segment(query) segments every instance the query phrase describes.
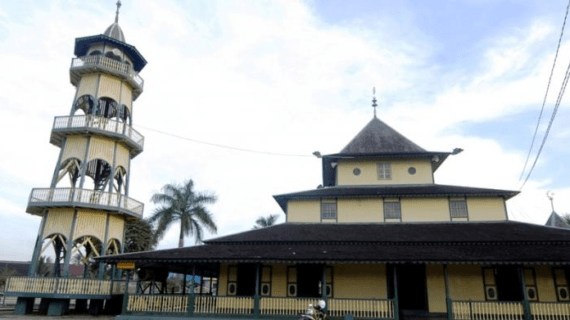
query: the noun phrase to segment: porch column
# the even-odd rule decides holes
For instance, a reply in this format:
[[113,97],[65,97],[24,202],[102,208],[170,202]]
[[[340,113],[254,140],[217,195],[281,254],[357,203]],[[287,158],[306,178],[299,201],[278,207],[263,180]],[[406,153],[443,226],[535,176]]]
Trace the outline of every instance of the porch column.
[[519,278],[521,282],[521,286],[523,293],[523,302],[524,314],[525,320],[531,320],[532,318],[531,314],[529,300],[528,302],[527,292],[525,280],[524,270],[523,270],[522,266],[517,266],[517,270],[519,274]]
[[190,316],[192,316],[194,313],[195,298],[194,293],[195,272],[195,265],[193,265],[192,268],[192,276],[190,284],[190,293],[188,301],[188,306],[187,311]]
[[394,295],[393,301],[394,307],[394,320],[399,320],[399,312],[398,293],[398,288],[397,273],[397,269],[396,265],[394,265],[393,270],[393,275]]
[[324,302],[325,300],[325,311],[324,309],[325,315],[328,310],[328,304],[326,288],[326,279],[327,281],[326,272],[326,265],[323,265],[322,270],[321,290],[321,298]]
[[129,270],[125,273],[127,273],[125,290],[123,299],[122,310],[122,314],[126,314],[127,313],[127,309],[129,296],[129,284],[130,274],[130,270]]
[[182,294],[185,295],[186,295],[186,290],[187,280],[187,276],[186,269],[183,274],[183,281]]
[[445,288],[446,302],[447,314],[447,318],[448,320],[452,320],[453,318],[452,301],[449,292],[449,278],[447,268],[447,264],[444,264],[443,267],[444,276]]
[[260,280],[260,263],[256,263],[256,279],[255,286],[254,305],[254,314],[257,318],[260,314],[260,296],[259,292]]

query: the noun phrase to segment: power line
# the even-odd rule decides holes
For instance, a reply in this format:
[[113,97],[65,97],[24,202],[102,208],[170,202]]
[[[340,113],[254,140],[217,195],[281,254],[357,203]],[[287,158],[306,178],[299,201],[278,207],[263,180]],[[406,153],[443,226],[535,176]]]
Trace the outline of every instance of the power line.
[[545,144],[551,128],[559,107],[561,101],[566,89],[570,75],[570,64],[569,64],[566,71],[565,76],[554,107],[550,120],[543,139],[532,166],[529,171],[527,176],[525,180],[519,189],[520,190],[522,189],[528,180],[538,160],[542,150]]
[[169,136],[188,141],[220,148],[227,149],[244,152],[259,154],[269,155],[276,156],[299,157],[313,157],[312,155],[292,154],[279,153],[264,151],[248,149],[235,147],[213,143],[203,141],[181,136],[174,134],[154,129],[139,125],[137,127]]
[[520,183],[524,174],[532,151],[539,127],[544,109],[549,90],[557,59],[561,43],[563,36],[569,10],[570,6],[570,0],[569,1],[567,7],[566,12],[559,39],[553,63],[548,82],[540,113],[538,119],[534,134],[531,143],[523,168],[518,181]]

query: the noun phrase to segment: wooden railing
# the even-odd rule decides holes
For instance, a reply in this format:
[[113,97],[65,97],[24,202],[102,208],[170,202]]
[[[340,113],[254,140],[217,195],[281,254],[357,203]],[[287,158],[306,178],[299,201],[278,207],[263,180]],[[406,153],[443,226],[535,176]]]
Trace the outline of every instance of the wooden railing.
[[531,313],[533,320],[570,320],[570,303],[566,302],[531,302],[530,307]]
[[[391,300],[353,299],[329,299],[328,303],[330,316],[342,318],[348,313],[359,319],[394,319],[394,307]],[[252,315],[257,313],[254,309],[255,301],[253,297],[238,297],[194,296],[193,313],[207,315],[221,314],[230,316],[235,315]],[[138,294],[129,296],[127,312],[150,313],[188,313],[189,295],[148,295]],[[314,298],[289,298],[261,297],[259,304],[259,314],[263,316],[295,316],[306,311],[310,303],[316,305],[320,299]]]
[[129,295],[127,307],[127,312],[139,312],[162,313],[187,313],[188,309],[189,297],[184,295]]
[[452,303],[453,319],[458,320],[512,320],[524,320],[524,310],[522,302],[487,302],[465,301],[455,301]]
[[91,279],[57,278],[45,278],[23,277],[12,277],[8,279],[5,291],[7,293],[39,293],[62,294],[98,295],[108,295],[123,294],[125,285],[121,286],[122,281],[101,280]]
[[194,309],[195,313],[221,314],[240,315],[244,315],[253,314],[254,300],[252,297],[228,297],[206,296],[199,296],[195,298]]
[[392,300],[374,300],[352,299],[328,299],[328,307],[329,315],[333,317],[343,317],[347,314],[351,314],[355,318],[369,318],[380,319],[378,318],[390,319],[394,319],[394,308]]
[[105,118],[103,117],[91,115],[85,115],[81,116],[67,116],[55,117],[53,126],[53,130],[78,129],[96,129],[117,134],[123,135],[127,137],[142,149],[144,145],[144,137],[130,126],[122,122]]
[[92,56],[85,56],[72,59],[71,69],[77,68],[92,67],[100,67],[109,71],[121,74],[123,76],[128,79],[131,79],[140,87],[141,91],[144,86],[144,81],[137,72],[133,70],[131,66],[125,63],[111,59],[107,57],[100,55],[96,55]]
[[[144,208],[144,204],[138,201],[125,196],[121,194],[104,192],[95,190],[68,188],[56,188],[52,189],[46,188],[36,188],[31,191],[28,203],[28,207],[35,207],[43,205],[41,204],[59,203],[63,202],[87,204],[95,206],[100,206],[106,209],[114,209],[120,211],[124,211],[129,214],[142,218]],[[33,213],[29,209],[28,212]]]
[[51,293],[55,292],[56,288],[56,278],[39,278],[17,277],[12,277],[7,280],[5,288],[5,292],[13,292],[36,293]]
[[261,298],[260,303],[260,313],[264,315],[296,315],[302,313],[306,311],[309,304],[316,305],[320,299],[314,298]]

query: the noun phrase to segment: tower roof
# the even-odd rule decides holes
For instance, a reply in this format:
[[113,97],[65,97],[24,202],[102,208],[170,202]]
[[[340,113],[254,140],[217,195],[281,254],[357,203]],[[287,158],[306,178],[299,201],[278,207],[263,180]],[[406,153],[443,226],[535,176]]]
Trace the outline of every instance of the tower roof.
[[124,34],[118,23],[119,22],[115,22],[112,24],[105,30],[104,35],[105,35],[112,38],[122,42],[126,42],[125,39]]
[[409,153],[426,152],[426,150],[420,147],[377,118],[375,117],[338,153],[341,155],[379,154],[386,153]]
[[547,221],[545,225],[547,226],[554,227],[562,228],[566,228],[570,229],[570,225],[559,215],[554,211],[553,211]]

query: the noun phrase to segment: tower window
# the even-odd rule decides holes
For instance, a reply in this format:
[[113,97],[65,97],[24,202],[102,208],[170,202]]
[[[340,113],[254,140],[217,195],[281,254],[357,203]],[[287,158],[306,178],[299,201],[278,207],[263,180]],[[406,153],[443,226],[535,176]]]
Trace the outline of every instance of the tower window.
[[336,200],[323,200],[321,203],[321,219],[337,219],[337,205]]
[[459,200],[450,200],[449,202],[451,219],[458,218],[468,218],[468,213],[466,200],[465,199],[461,199]]
[[384,216],[385,220],[400,220],[401,222],[401,206],[399,201],[384,201],[384,206],[383,204],[384,212]]
[[391,180],[391,164],[389,163],[378,163],[377,166],[377,170],[378,180]]

